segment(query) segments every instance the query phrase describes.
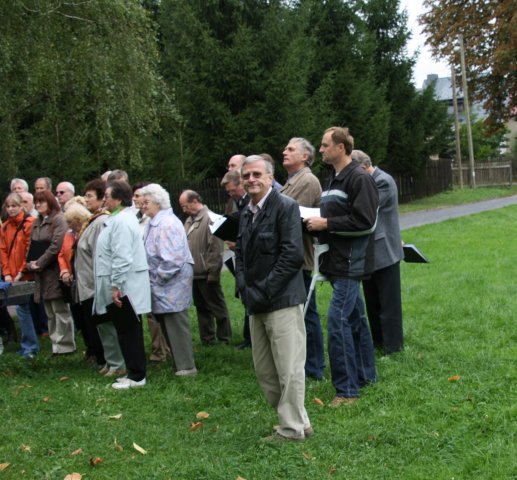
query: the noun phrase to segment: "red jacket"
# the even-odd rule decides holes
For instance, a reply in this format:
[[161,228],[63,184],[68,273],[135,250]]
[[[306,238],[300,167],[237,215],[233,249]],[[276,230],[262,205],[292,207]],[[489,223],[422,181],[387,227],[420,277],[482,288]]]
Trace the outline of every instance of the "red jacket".
[[[20,271],[24,273],[24,281],[33,277],[26,272],[26,256],[30,241],[30,237],[33,223],[35,218],[28,215],[23,211],[15,217],[10,217],[4,222],[0,228],[0,258],[4,277],[10,275],[14,279]],[[23,220],[23,225],[16,235],[16,232]]]

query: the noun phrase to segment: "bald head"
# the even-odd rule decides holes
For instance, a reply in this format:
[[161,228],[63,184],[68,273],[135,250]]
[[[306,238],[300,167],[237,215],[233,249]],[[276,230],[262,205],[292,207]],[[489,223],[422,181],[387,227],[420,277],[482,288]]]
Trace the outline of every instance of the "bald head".
[[227,167],[228,171],[239,170],[240,170],[241,167],[246,157],[244,155],[240,154],[235,154],[237,155],[234,155],[229,159]]

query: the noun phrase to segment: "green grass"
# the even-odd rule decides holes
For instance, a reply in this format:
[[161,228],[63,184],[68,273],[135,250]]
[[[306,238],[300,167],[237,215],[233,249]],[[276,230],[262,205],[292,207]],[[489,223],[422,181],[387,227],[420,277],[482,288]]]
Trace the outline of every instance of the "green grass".
[[517,194],[517,185],[510,187],[481,187],[474,189],[467,187],[460,189],[456,187],[452,190],[448,191],[429,197],[422,198],[406,204],[400,204],[399,209],[400,213],[407,213],[422,210],[460,205],[472,203],[480,201],[509,196]]
[[[201,347],[194,326],[198,377],[181,379],[172,376],[169,365],[149,370],[147,387],[132,391],[113,391],[108,381],[83,364],[78,356],[50,361],[48,340],[43,353],[31,363],[17,357],[11,344],[0,358],[0,462],[12,464],[0,474],[0,479],[63,479],[67,473],[80,472],[84,479],[236,479],[239,475],[246,479],[506,479],[517,478],[517,330],[515,326],[517,254],[514,244],[517,233],[517,206],[405,231],[405,240],[418,245],[432,263],[426,265],[402,264],[402,273],[406,350],[398,355],[376,358],[380,382],[364,390],[359,403],[335,410],[326,406],[334,395],[327,368],[324,382],[307,382],[306,407],[317,434],[302,444],[263,445],[260,441],[276,422],[275,413],[266,403],[254,376],[250,352],[227,347]],[[235,344],[241,339],[242,308],[233,295],[233,280],[225,272],[224,285],[234,322]],[[318,287],[318,304],[324,320],[331,291],[328,283]],[[188,430],[201,410],[210,413],[200,430]],[[133,441],[149,452],[144,456],[132,448]],[[104,461],[93,468],[88,460],[100,456]],[[314,398],[320,398],[326,405],[315,405]],[[455,382],[447,380],[456,374],[461,378]],[[108,418],[122,413],[120,421]],[[70,456],[76,449],[82,449],[82,454]]]

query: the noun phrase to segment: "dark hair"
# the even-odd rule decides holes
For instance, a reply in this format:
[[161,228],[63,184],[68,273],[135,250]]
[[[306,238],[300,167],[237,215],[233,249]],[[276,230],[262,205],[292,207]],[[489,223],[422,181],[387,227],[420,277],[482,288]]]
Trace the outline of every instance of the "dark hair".
[[61,209],[56,199],[52,193],[48,190],[43,190],[45,191],[35,192],[34,197],[34,203],[41,202],[46,202],[48,207],[49,212],[48,213],[49,215],[61,212]]
[[111,198],[121,201],[121,206],[128,207],[132,205],[132,200],[133,194],[132,190],[130,186],[127,182],[123,181],[115,181],[110,183],[108,188],[111,188]]
[[147,181],[136,182],[132,187],[132,192],[134,193],[135,191],[140,189],[151,184],[151,182]]
[[85,195],[87,191],[94,191],[96,195],[97,200],[102,200],[104,197],[105,191],[107,187],[107,182],[106,182],[100,178],[99,178],[89,181],[85,186],[83,191]]

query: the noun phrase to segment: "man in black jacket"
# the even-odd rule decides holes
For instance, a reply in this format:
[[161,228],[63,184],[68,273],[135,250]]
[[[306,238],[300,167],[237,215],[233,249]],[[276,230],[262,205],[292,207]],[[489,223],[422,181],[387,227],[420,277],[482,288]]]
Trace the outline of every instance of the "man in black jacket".
[[244,161],[241,172],[245,187],[250,197],[250,204],[241,216],[236,248],[236,270],[237,286],[251,318],[252,353],[258,381],[270,404],[276,409],[280,424],[270,439],[291,440],[300,441],[313,432],[304,406],[305,386],[304,368],[306,351],[306,338],[302,307],[305,297],[305,291],[301,269],[303,262],[302,230],[298,204],[272,188],[273,166],[258,155],[252,155]]
[[324,162],[333,166],[335,172],[321,198],[321,217],[307,218],[306,224],[309,231],[320,231],[320,243],[329,245],[329,250],[323,257],[320,270],[332,283],[333,293],[327,317],[328,333],[328,349],[332,380],[337,393],[330,406],[353,403],[359,398],[359,388],[376,380],[373,345],[367,322],[360,290],[360,281],[370,275],[373,270],[373,233],[376,223],[378,204],[378,193],[374,180],[350,156],[353,149],[353,139],[347,128],[331,127],[325,131],[320,148]]

